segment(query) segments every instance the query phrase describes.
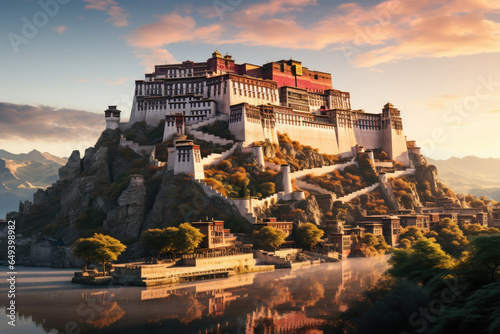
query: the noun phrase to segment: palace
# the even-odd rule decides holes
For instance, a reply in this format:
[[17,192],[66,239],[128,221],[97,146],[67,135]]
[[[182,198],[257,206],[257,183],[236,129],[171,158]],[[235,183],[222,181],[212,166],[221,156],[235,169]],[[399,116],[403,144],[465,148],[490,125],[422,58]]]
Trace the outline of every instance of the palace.
[[[135,81],[135,94],[129,124],[143,121],[154,126],[165,120],[164,140],[175,134],[204,125],[216,120],[228,121],[229,129],[236,139],[248,144],[267,139],[274,143],[278,142],[277,133],[286,133],[294,140],[318,149],[320,153],[337,154],[347,157],[354,156],[356,145],[369,149],[383,149],[394,160],[409,166],[407,143],[404,135],[400,111],[388,102],[379,113],[368,113],[363,110],[351,110],[350,93],[333,89],[331,74],[308,69],[299,61],[290,59],[267,63],[261,66],[245,63],[237,65],[230,55],[223,56],[216,50],[206,62],[185,61],[179,64],[157,65],[153,73],[146,74],[144,80]],[[116,110],[108,110],[106,115],[109,128],[116,128]],[[119,126],[129,126],[123,123]]]

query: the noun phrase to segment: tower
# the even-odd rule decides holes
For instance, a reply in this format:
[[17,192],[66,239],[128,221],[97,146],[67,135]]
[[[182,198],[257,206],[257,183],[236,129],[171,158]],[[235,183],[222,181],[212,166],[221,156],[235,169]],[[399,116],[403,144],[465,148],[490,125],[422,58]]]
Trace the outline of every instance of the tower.
[[400,111],[396,108],[391,103],[387,103],[384,107],[382,111],[382,149],[388,154],[391,159],[404,164],[405,166],[409,166],[409,159],[406,141],[406,137],[404,136],[401,116]]
[[109,106],[107,110],[105,110],[106,130],[108,129],[112,129],[113,130],[119,127],[120,117],[120,115],[121,111],[117,109],[117,106]]
[[180,140],[176,140],[173,147],[168,150],[169,154],[168,169],[171,170],[173,165],[174,175],[182,173],[191,174],[194,179],[200,180],[204,179],[204,172],[199,146],[195,145],[192,140],[182,139]]
[[285,195],[288,194],[292,193],[292,188],[290,172],[290,166],[286,164],[282,165],[281,166],[282,178],[284,189]]

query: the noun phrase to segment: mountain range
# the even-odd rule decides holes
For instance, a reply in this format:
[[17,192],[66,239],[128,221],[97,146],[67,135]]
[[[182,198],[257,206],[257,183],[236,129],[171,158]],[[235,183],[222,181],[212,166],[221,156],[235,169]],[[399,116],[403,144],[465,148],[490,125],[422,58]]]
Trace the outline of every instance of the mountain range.
[[30,153],[15,154],[0,149],[0,218],[3,218],[7,212],[17,210],[20,201],[29,200],[33,200],[33,194],[39,188],[45,189],[58,179],[58,171],[66,162],[68,158],[61,158],[48,153],[42,153],[34,149]]
[[477,196],[485,195],[497,201],[500,201],[500,158],[481,158],[474,156],[467,156],[463,158],[453,157],[446,160],[435,160],[430,158],[426,158],[429,163],[435,165],[438,170],[438,175],[441,181],[456,193],[471,194]]

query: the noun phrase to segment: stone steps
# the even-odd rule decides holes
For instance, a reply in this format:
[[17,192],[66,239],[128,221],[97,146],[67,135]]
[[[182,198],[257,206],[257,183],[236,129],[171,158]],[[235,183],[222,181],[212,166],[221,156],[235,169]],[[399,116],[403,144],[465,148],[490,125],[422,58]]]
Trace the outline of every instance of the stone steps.
[[346,195],[337,199],[337,201],[341,201],[343,203],[348,202],[355,198],[372,191],[376,188],[380,186],[380,184],[378,183],[376,183],[372,185],[359,190],[352,193]]
[[213,153],[204,158],[201,159],[203,166],[207,166],[212,165],[218,163],[226,158],[230,155],[234,153],[234,151],[238,148],[239,144],[240,143],[235,143],[230,149],[222,153]]
[[188,132],[196,138],[203,141],[212,142],[215,144],[226,145],[230,144],[234,144],[234,141],[232,140],[225,139],[214,135],[203,132],[198,130],[190,129]]
[[306,190],[309,192],[314,192],[318,193],[322,195],[334,195],[335,197],[335,194],[323,188],[318,185],[310,183],[304,180],[300,180],[296,179],[295,183],[297,187],[301,189]]
[[223,114],[224,115],[219,115],[208,119],[190,126],[187,127],[190,129],[197,129],[200,127],[211,124],[217,121],[228,121],[229,119],[229,115]]
[[354,157],[352,160],[346,163],[342,164],[337,164],[333,165],[314,168],[297,171],[290,173],[291,178],[294,179],[300,178],[312,173],[319,175],[332,172],[335,170],[342,170],[349,166],[353,165],[357,165],[357,163]]

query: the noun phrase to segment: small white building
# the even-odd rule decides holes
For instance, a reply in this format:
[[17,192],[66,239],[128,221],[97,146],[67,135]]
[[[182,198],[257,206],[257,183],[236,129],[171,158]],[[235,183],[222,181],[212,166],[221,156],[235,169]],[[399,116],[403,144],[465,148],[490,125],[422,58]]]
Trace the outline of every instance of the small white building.
[[119,127],[120,119],[120,115],[121,111],[117,109],[117,106],[109,106],[107,110],[105,110],[106,130],[108,129],[112,129],[113,130]]
[[200,180],[204,179],[204,172],[203,165],[201,161],[201,155],[199,146],[195,145],[192,140],[184,139],[179,139],[174,142],[174,147],[168,148],[168,170],[173,170],[175,175],[183,173],[191,175],[193,179]]

